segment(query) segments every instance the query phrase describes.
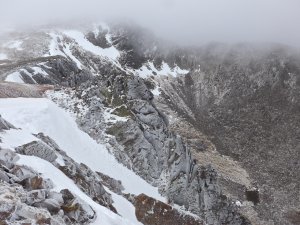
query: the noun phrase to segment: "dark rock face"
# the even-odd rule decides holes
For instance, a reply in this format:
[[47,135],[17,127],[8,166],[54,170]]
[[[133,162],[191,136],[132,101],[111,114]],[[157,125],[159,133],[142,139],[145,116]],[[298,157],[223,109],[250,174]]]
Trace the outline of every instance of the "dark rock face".
[[[214,51],[210,49],[206,53],[212,58],[199,57],[199,63],[201,67],[201,71],[194,70],[187,76],[165,82],[163,98],[164,103],[192,124],[195,129],[206,134],[215,145],[218,152],[223,155],[229,156],[240,163],[249,174],[251,179],[259,190],[259,194],[244,192],[248,200],[253,200],[260,217],[267,221],[274,217],[274,224],[290,224],[284,217],[283,208],[288,211],[299,207],[299,202],[294,196],[298,196],[299,184],[299,162],[300,113],[300,57],[291,50],[284,47],[277,47],[266,50],[259,50],[250,46],[248,50],[239,45],[231,49]],[[178,103],[183,103],[190,113],[183,110],[183,106]]]
[[246,196],[247,200],[253,202],[255,205],[259,203],[260,202],[259,197],[259,191],[257,190],[247,190],[246,192]]
[[92,43],[96,46],[98,46],[105,49],[106,48],[108,48],[112,46],[107,40],[106,36],[108,33],[108,31],[101,28],[100,27],[100,31],[97,35],[93,32],[89,32],[86,34],[86,38]]
[[138,220],[145,225],[158,225],[162,224],[167,225],[172,225],[176,224],[185,225],[202,225],[205,223],[195,216],[188,215],[178,211],[170,206],[164,203],[142,194],[135,198],[136,215]]

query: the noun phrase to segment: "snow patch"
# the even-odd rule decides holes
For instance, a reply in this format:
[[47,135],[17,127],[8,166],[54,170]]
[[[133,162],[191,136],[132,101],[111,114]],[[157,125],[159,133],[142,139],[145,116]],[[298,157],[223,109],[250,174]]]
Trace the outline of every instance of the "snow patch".
[[115,110],[113,109],[107,108],[104,112],[104,118],[106,123],[115,123],[119,121],[125,122],[129,119],[128,118],[124,117],[121,117],[116,115],[112,113]]
[[167,63],[163,62],[161,67],[162,68],[158,69],[154,66],[153,62],[148,62],[139,69],[134,71],[135,74],[143,78],[145,78],[149,76],[154,75],[171,76],[176,77],[179,75],[184,75],[190,72],[187,70],[182,69],[176,65],[174,68],[170,68],[170,67]]
[[154,90],[152,90],[153,95],[155,96],[159,96],[161,93],[159,89],[159,87],[157,84]]
[[20,83],[24,83],[23,78],[22,80],[20,72],[16,71],[16,72],[10,74],[6,77],[5,81],[10,82]]
[[237,200],[235,203],[239,208],[240,206],[241,208],[242,204],[241,202]]
[[63,38],[62,36],[57,34],[58,33],[48,33],[51,38],[50,44],[49,47],[49,54],[46,54],[46,56],[55,56],[59,55],[64,56],[66,55],[60,50],[59,42],[61,42]]
[[3,148],[13,149],[17,147],[28,143],[34,141],[38,140],[36,137],[24,130],[16,129],[11,129],[1,133],[1,139],[0,146]]
[[113,46],[112,47],[103,49],[103,48],[94,45],[86,39],[85,35],[81,32],[76,30],[69,30],[67,31],[63,31],[63,33],[67,36],[71,38],[81,47],[85,50],[90,52],[96,55],[105,57],[107,58],[115,61],[120,55],[119,51]]
[[46,76],[49,74],[42,69],[43,68],[37,67],[32,67],[32,68],[34,71],[34,75],[41,74],[45,76]]
[[135,208],[128,200],[123,197],[112,192],[107,188],[105,188],[106,191],[111,194],[112,198],[114,202],[113,205],[117,210],[120,215],[125,218],[129,220],[134,222],[136,224],[143,225],[137,219],[135,213]]

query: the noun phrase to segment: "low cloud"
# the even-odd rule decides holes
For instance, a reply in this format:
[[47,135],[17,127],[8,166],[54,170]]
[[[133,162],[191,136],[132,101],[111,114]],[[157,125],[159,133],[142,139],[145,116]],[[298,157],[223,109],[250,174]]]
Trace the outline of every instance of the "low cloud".
[[213,41],[226,42],[279,42],[287,44],[300,46],[300,1],[298,0],[1,0],[0,7],[0,28],[2,31],[11,27],[32,27],[52,23],[80,22],[85,20],[90,21],[95,21],[111,19],[119,20],[128,19],[153,31],[160,37],[171,40],[181,44],[201,44]]

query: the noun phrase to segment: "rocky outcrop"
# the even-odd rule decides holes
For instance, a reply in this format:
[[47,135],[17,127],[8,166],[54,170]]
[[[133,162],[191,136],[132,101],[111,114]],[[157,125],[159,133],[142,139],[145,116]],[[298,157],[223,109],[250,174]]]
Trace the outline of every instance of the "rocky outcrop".
[[61,193],[63,202],[62,209],[69,219],[69,223],[87,224],[90,222],[95,219],[96,215],[94,211],[91,207],[81,200],[73,195],[69,190],[65,189],[60,192]]
[[[50,162],[59,169],[67,176],[74,181],[74,182],[81,190],[89,195],[93,200],[101,205],[106,207],[110,209],[116,213],[116,209],[112,205],[113,202],[110,194],[106,192],[102,184],[102,179],[97,173],[93,171],[86,165],[77,163],[71,158],[62,150],[59,147],[54,140],[47,136],[42,133],[34,135],[41,140],[37,141],[34,141],[24,145],[17,147],[16,150],[19,154],[33,155],[46,160]],[[26,185],[37,187],[34,189],[42,189],[44,184],[42,182],[38,177],[34,177],[23,180],[25,186]],[[63,165],[61,165],[55,161],[59,155],[63,161]],[[116,189],[121,188],[121,184],[117,183]]]
[[[119,72],[108,77],[97,77],[79,86],[74,94],[84,103],[87,110],[83,113],[79,111],[75,111],[78,115],[77,120],[82,129],[88,133],[94,138],[99,141],[103,140],[103,137],[108,138],[110,143],[112,152],[116,157],[118,161],[131,168],[139,175],[152,184],[159,187],[160,191],[167,197],[170,203],[179,205],[203,218],[204,222],[208,224],[250,224],[248,220],[238,213],[238,207],[228,198],[223,195],[222,190],[218,181],[218,176],[215,170],[210,167],[203,167],[197,164],[197,160],[191,153],[189,148],[179,136],[170,131],[166,117],[159,111],[153,102],[153,96],[142,79]],[[111,123],[103,123],[103,110],[104,106],[114,108],[125,106],[126,113],[118,114],[126,120]],[[107,135],[101,131],[106,128]]]
[[93,200],[101,205],[106,207],[110,209],[115,212],[117,212],[113,205],[112,204],[113,202],[110,194],[106,192],[102,184],[102,180],[101,179],[98,175],[85,165],[83,164],[79,164],[73,161],[74,160],[67,159],[64,166],[59,166],[59,169],[66,175],[73,180],[78,187],[83,191],[89,195]]
[[[78,125],[94,139],[107,145],[117,160],[155,186],[166,196],[170,204],[177,204],[198,215],[208,224],[225,224],[238,225],[251,223],[240,212],[251,217],[252,224],[294,224],[298,217],[299,157],[299,80],[299,55],[283,46],[261,47],[244,44],[233,46],[213,44],[199,48],[169,48],[145,31],[122,25],[98,32],[88,32],[85,38],[95,45],[105,48],[112,46],[120,50],[120,57],[117,63],[83,50],[75,42],[71,50],[72,54],[82,65],[82,69],[68,57],[42,57],[18,62],[7,62],[7,66],[1,66],[1,71],[8,72],[23,68],[34,78],[22,76],[26,83],[54,84],[65,93],[60,103],[77,116]],[[36,136],[51,148],[64,162],[53,161],[66,175],[75,181],[80,188],[94,197],[100,203],[109,207],[111,201],[98,183],[104,183],[117,193],[123,191],[120,183],[100,173],[92,173],[86,166],[73,161],[48,138],[40,134]],[[173,77],[169,76],[159,77],[154,72],[147,80],[133,76],[147,62],[152,63],[158,69],[165,61],[172,69],[176,64],[191,71],[184,76]],[[31,66],[38,66],[49,75],[33,74]],[[154,83],[160,87],[160,96],[154,96],[151,92]],[[61,38],[58,44],[61,47],[71,42],[66,38]],[[0,174],[3,180],[18,179],[12,175]],[[18,173],[27,175],[23,167]],[[133,196],[128,193],[128,198],[133,202]],[[12,166],[6,161],[5,168]],[[249,209],[250,214],[245,213],[245,208]],[[105,37],[110,34],[110,41]]]
[[108,176],[100,172],[96,172],[99,176],[101,179],[101,183],[105,186],[107,187],[112,191],[117,194],[122,194],[122,192],[124,189],[123,185],[122,185],[121,181],[117,180],[115,180],[115,179]]
[[17,152],[21,154],[36,156],[43,159],[48,161],[51,162],[55,161],[57,159],[57,155],[56,155],[54,150],[46,144],[45,144],[41,141],[33,141],[29,143],[24,145],[17,148],[16,149]]
[[0,131],[4,130],[8,130],[12,128],[13,128],[15,127],[8,122],[4,120],[1,116],[0,114]]
[[12,224],[16,223],[21,224],[27,223],[32,224],[45,224],[62,225],[66,224],[63,218],[59,216],[52,216],[49,211],[44,208],[40,208],[31,206],[26,203],[27,194],[25,190],[20,186],[16,186],[10,185],[6,183],[1,183],[0,186],[0,220],[5,224]]
[[[0,221],[4,224],[52,224],[50,225],[88,224],[96,218],[96,215],[92,208],[80,199],[72,194],[69,190],[63,190],[60,193],[52,190],[53,184],[51,180],[40,177],[37,172],[25,166],[15,165],[18,156],[13,151],[9,150],[0,149],[0,159],[6,164],[1,164],[0,169]],[[4,166],[9,164],[9,167]]]
[[1,149],[0,147],[0,158],[1,166],[7,168],[7,169],[11,169],[14,165],[17,160],[19,159],[18,155],[14,152],[10,150],[6,149]]
[[184,214],[184,212],[181,212],[164,203],[142,194],[135,198],[135,202],[136,214],[138,220],[145,225],[158,225],[162,224],[167,225],[172,225],[176,224],[185,225],[203,225],[204,223],[197,216],[193,216],[188,214]]

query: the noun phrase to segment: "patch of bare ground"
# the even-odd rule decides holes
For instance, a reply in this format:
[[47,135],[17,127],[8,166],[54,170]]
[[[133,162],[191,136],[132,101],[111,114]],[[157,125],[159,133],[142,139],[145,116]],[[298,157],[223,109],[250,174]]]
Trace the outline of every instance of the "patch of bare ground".
[[19,97],[32,98],[41,98],[43,95],[45,91],[54,89],[52,85],[36,85],[22,84],[7,82],[4,82],[0,83],[0,98],[15,98]]

